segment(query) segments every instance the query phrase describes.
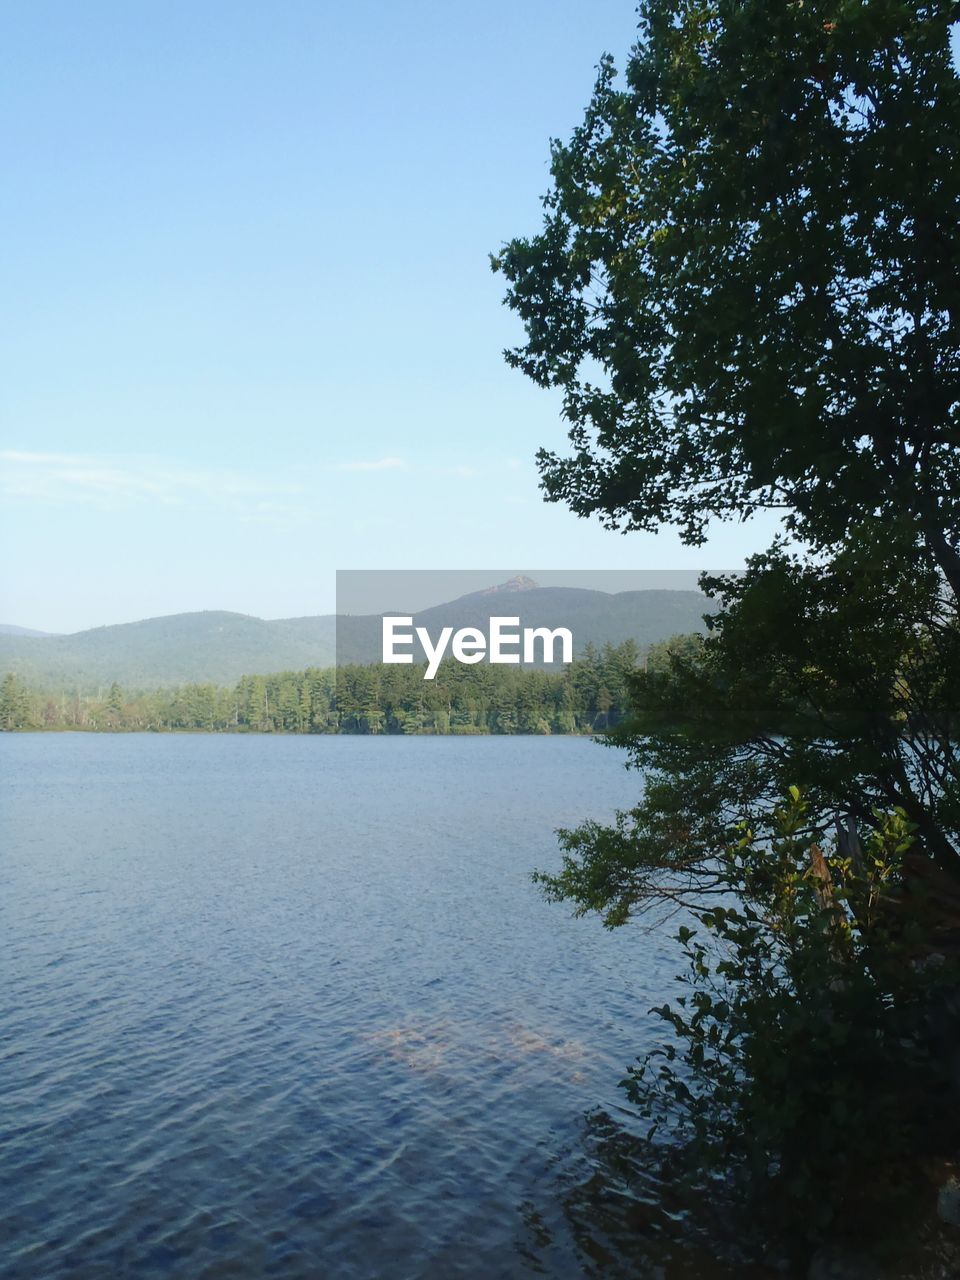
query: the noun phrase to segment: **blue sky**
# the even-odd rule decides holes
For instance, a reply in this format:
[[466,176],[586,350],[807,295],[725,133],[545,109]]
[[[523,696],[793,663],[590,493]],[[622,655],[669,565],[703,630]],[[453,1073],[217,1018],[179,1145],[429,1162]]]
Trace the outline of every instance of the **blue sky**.
[[537,447],[565,441],[557,400],[505,366],[500,351],[521,338],[486,256],[506,238],[537,229],[551,135],[566,136],[581,116],[603,51],[623,57],[636,29],[631,0],[494,0],[481,6],[430,0],[254,3],[33,0],[6,6],[0,30],[0,142],[8,185],[0,274],[5,306],[0,321],[1,621],[61,631],[192,609],[223,608],[273,617],[332,611],[336,568],[480,568],[491,564],[569,568],[733,567],[769,540],[772,524],[722,527],[704,552],[682,548],[674,535],[620,537],[541,501],[532,459]]

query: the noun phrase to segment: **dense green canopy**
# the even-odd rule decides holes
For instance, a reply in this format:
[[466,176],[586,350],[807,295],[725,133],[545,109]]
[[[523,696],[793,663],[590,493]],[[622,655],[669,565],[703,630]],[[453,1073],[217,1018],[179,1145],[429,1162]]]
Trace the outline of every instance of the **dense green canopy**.
[[[561,868],[539,874],[547,893],[616,926],[643,912],[684,913],[679,936],[690,960],[685,996],[659,1009],[674,1038],[631,1079],[631,1101],[651,1119],[665,1107],[692,1142],[690,1168],[741,1169],[756,1215],[810,1244],[844,1229],[870,1169],[905,1169],[929,1152],[956,1154],[942,1117],[955,1114],[960,847],[960,84],[949,46],[957,5],[943,0],[643,0],[639,40],[621,81],[605,58],[584,123],[567,143],[555,143],[543,231],[509,243],[495,259],[527,337],[507,358],[541,385],[562,390],[572,453],[539,453],[545,494],[614,528],[654,530],[671,523],[689,543],[703,542],[709,521],[779,507],[790,539],[751,559],[744,575],[703,584],[722,602],[708,635],[631,679],[633,714],[613,731],[644,778],[636,806],[612,820],[561,832]],[[881,1175],[864,1196],[871,1236],[884,1213]]]
[[541,233],[508,243],[493,263],[509,280],[508,301],[525,323],[527,340],[507,357],[540,384],[562,388],[573,450],[567,458],[543,449],[539,462],[547,495],[617,527],[651,529],[673,522],[690,542],[702,540],[706,521],[782,505],[789,523],[810,545],[834,545],[859,524],[893,522],[913,544],[924,543],[958,590],[960,517],[960,80],[950,57],[949,31],[958,6],[945,0],[799,0],[781,5],[745,0],[648,0],[640,6],[640,38],[621,81],[606,57],[582,127],[552,150],[552,183]]

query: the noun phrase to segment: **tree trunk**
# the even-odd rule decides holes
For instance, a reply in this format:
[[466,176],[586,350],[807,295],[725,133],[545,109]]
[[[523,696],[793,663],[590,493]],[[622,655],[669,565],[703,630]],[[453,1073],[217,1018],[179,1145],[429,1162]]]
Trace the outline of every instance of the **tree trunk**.
[[956,600],[960,603],[960,554],[939,529],[926,533],[926,541],[947,581]]

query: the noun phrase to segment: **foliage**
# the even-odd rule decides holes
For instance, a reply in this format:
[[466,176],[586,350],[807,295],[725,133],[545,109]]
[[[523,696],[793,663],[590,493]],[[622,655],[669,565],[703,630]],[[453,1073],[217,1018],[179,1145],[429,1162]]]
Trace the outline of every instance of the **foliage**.
[[30,727],[32,717],[29,697],[27,691],[12,674],[7,674],[0,685],[0,729],[12,730]]
[[776,551],[755,559],[743,576],[714,584],[725,603],[705,641],[696,637],[658,650],[630,681],[632,710],[605,740],[629,751],[631,764],[644,774],[644,792],[637,805],[608,828],[595,823],[562,835],[566,855],[561,875],[545,878],[555,896],[571,898],[581,910],[600,910],[611,925],[656,905],[694,905],[716,890],[714,869],[732,820],[763,821],[797,779],[811,796],[809,836],[821,840],[837,829],[850,853],[869,834],[878,809],[902,808],[916,828],[916,849],[954,877],[960,864],[960,769],[956,746],[960,709],[960,635],[954,606],[935,573],[910,569],[863,570],[852,553],[825,568]]
[[625,1081],[628,1094],[655,1130],[663,1124],[682,1144],[697,1175],[715,1169],[734,1174],[754,1210],[765,1210],[765,1225],[810,1241],[830,1232],[863,1230],[881,1202],[893,1202],[911,1184],[901,1160],[958,1131],[948,1120],[947,1073],[928,1052],[929,1023],[957,974],[925,959],[922,936],[902,913],[903,863],[913,841],[911,826],[901,811],[880,816],[856,863],[836,852],[827,858],[806,836],[809,806],[795,787],[763,832],[740,828],[718,860],[717,875],[729,896],[679,929],[678,938],[688,959],[687,993],[655,1010],[673,1029],[675,1040],[650,1054]]
[[619,723],[628,708],[628,681],[641,657],[637,646],[629,640],[621,645],[587,646],[583,654],[559,672],[511,667],[442,662],[435,680],[425,682],[423,665],[359,665],[243,677],[232,690],[211,684],[189,684],[166,690],[132,691],[115,683],[94,695],[34,690],[9,673],[0,687],[0,729],[178,730],[380,734],[419,733],[490,733],[551,734],[603,732]]
[[951,0],[643,1],[639,37],[620,84],[611,58],[604,58],[584,122],[567,144],[555,142],[542,232],[508,243],[493,261],[508,281],[507,301],[524,321],[527,340],[507,357],[540,385],[561,388],[574,451],[567,459],[542,450],[539,463],[547,496],[617,527],[651,529],[673,522],[690,542],[701,542],[713,516],[740,518],[761,507],[782,508],[792,531],[813,547],[836,546],[863,525],[897,529],[910,544],[922,547],[960,589],[960,460],[957,429],[960,377],[960,82],[950,54]]
[[632,811],[561,834],[562,867],[538,877],[549,895],[616,926],[642,913],[692,913],[699,929],[682,933],[691,966],[688,1004],[661,1011],[681,1040],[659,1074],[630,1077],[635,1099],[650,1103],[652,1084],[703,1156],[744,1170],[760,1201],[768,1191],[791,1228],[825,1229],[873,1168],[922,1153],[943,1045],[924,1022],[931,971],[912,950],[918,931],[945,954],[955,954],[960,915],[960,618],[960,81],[949,50],[956,5],[945,0],[643,0],[639,37],[621,82],[605,58],[582,127],[552,150],[552,181],[540,234],[509,242],[494,260],[527,336],[506,358],[540,385],[561,390],[572,452],[539,454],[545,496],[621,530],[677,527],[687,543],[703,543],[710,522],[779,509],[789,538],[749,561],[743,576],[703,580],[721,605],[705,641],[666,655],[631,680],[631,713],[609,735],[643,775],[643,793]]

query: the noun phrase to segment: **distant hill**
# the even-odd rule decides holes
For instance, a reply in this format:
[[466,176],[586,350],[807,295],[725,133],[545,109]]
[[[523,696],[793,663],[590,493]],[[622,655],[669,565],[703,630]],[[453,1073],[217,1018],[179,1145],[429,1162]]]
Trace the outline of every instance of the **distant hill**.
[[147,689],[194,682],[233,684],[244,674],[290,670],[334,663],[334,616],[274,621],[223,611],[208,611],[173,615],[44,638],[0,634],[0,672],[11,672],[44,689],[92,691],[115,681],[132,689]]
[[[94,691],[115,681],[130,689],[148,689],[202,681],[230,686],[243,675],[330,666],[336,661],[379,662],[381,651],[380,615],[340,617],[330,615],[272,620],[224,611],[206,611],[155,618],[58,636],[0,632],[0,674],[10,672],[43,689]],[[527,579],[480,591],[414,614],[413,626],[426,626],[434,637],[441,626],[486,628],[491,615],[519,616],[521,626],[570,627],[578,653],[590,642],[597,646],[634,639],[643,647],[675,634],[703,630],[702,616],[711,605],[698,591],[647,590],[612,594],[579,588],[539,587]]]
[[[519,627],[568,627],[572,630],[577,654],[589,643],[599,647],[607,643],[619,644],[631,638],[643,647],[677,634],[704,630],[703,614],[712,611],[711,603],[698,591],[645,590],[612,594],[583,588],[539,587],[529,580],[514,580],[495,588],[475,592],[413,615],[413,627],[425,626],[434,640],[442,626],[487,628],[490,615],[519,617]],[[338,620],[337,653],[339,662],[371,662],[380,660],[382,638],[380,616],[366,617],[342,617]],[[422,661],[422,652],[417,645],[412,650],[416,659]]]
[[40,638],[49,636],[55,634],[10,624],[4,624],[0,623],[0,635],[11,635]]

